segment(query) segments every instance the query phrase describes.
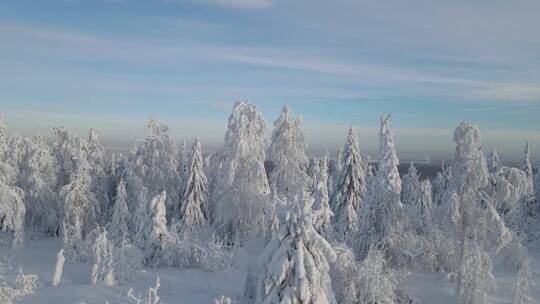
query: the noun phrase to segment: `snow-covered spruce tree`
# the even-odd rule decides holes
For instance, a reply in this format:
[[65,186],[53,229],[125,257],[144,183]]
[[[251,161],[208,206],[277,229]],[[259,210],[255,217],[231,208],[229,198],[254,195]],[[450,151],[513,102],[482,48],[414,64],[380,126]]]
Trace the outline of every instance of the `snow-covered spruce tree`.
[[[2,231],[14,231],[14,238],[12,244],[14,248],[23,247],[24,241],[25,217],[26,209],[23,202],[24,198],[24,193],[20,188],[8,185],[2,176],[0,176],[0,222]],[[6,166],[1,160],[0,162],[0,166]]]
[[121,179],[117,186],[115,202],[114,202],[111,221],[108,225],[109,236],[112,241],[115,245],[119,245],[123,243],[129,236],[129,223],[130,213],[127,204],[127,198],[126,185],[123,179]]
[[332,207],[334,214],[334,224],[337,235],[340,239],[350,240],[354,236],[358,229],[358,218],[359,210],[362,208],[364,196],[366,189],[366,182],[364,168],[357,141],[355,130],[351,127],[349,131],[343,151],[343,157],[339,181],[335,188],[334,194],[332,198]]
[[268,177],[269,185],[276,195],[284,198],[306,190],[309,180],[307,173],[309,162],[305,152],[305,148],[304,135],[301,129],[301,120],[297,119],[293,117],[290,109],[285,105],[279,117],[275,122],[270,145],[267,151],[267,159],[273,164],[273,168]]
[[[104,215],[103,222],[108,221],[109,210],[110,208],[110,203],[108,194],[109,190],[109,182],[110,176],[107,174],[109,170],[105,155],[105,150],[99,139],[99,134],[95,128],[91,128],[89,132],[88,139],[84,147],[90,169],[90,174],[92,177],[92,185],[91,189],[100,205],[100,212]],[[101,218],[101,214],[97,215]]]
[[190,231],[191,232],[200,231],[206,229],[209,222],[208,199],[208,191],[206,175],[204,173],[201,144],[199,137],[196,137],[193,144],[191,156],[189,174],[184,192],[182,196],[181,205],[182,206],[180,218],[182,230],[186,232]]
[[78,168],[78,163],[81,157],[86,157],[83,151],[84,141],[69,132],[63,128],[54,128],[54,132],[57,137],[57,142],[54,142],[52,152],[56,161],[57,188],[59,189],[71,182],[71,176],[77,172]]
[[153,197],[150,203],[150,217],[149,226],[147,227],[146,242],[144,249],[144,260],[146,265],[152,265],[157,261],[158,261],[162,252],[162,245],[164,240],[168,235],[165,203],[167,194],[166,191],[161,191],[159,194]]
[[163,190],[167,190],[167,196],[166,207],[171,215],[174,208],[174,204],[179,202],[180,179],[177,170],[178,163],[176,159],[177,155],[176,145],[169,136],[169,129],[167,125],[152,117],[148,119],[147,130],[147,134],[145,138],[136,142],[135,146],[130,153],[126,168],[126,180],[129,206],[131,213],[141,204],[147,205],[150,198],[158,194]]
[[5,151],[8,138],[8,136],[6,126],[4,120],[3,115],[0,114],[0,160],[4,160],[4,151]]
[[215,206],[214,223],[216,227],[218,236],[222,238],[226,245],[241,245],[243,240],[249,236],[264,234],[269,224],[269,198],[270,190],[264,165],[265,156],[264,147],[264,137],[265,123],[261,114],[254,105],[247,102],[237,102],[229,119],[224,146],[221,152],[222,158],[222,168],[212,196]]
[[[177,169],[180,180],[180,190],[179,192],[181,196],[184,193],[187,182],[188,176],[189,174],[190,160],[188,156],[185,139],[181,139],[177,154],[177,159],[178,165]],[[175,207],[178,210],[174,210],[176,216],[179,218],[180,214],[178,214],[180,211],[181,205],[176,204]]]
[[488,254],[473,240],[466,240],[464,255],[460,268],[460,277],[461,283],[458,287],[457,293],[458,295],[460,304],[483,304],[487,303],[487,294],[496,289],[495,279],[492,274],[492,261]]
[[279,232],[269,243],[261,256],[259,266],[261,270],[257,291],[257,304],[282,303],[336,303],[329,275],[329,262],[333,262],[335,258],[335,253],[328,242],[316,232],[313,226],[312,213],[311,207],[313,199],[308,197],[295,198],[295,202],[289,204],[292,209],[284,215]]
[[93,244],[92,249],[92,255],[93,259],[90,278],[92,285],[95,285],[101,282],[108,286],[115,285],[114,271],[113,266],[113,251],[114,247],[110,240],[108,239],[106,230],[101,228],[98,225],[97,229],[97,236]]
[[85,254],[84,250],[83,241],[87,233],[95,227],[96,219],[96,215],[99,214],[99,203],[91,190],[92,182],[89,166],[83,153],[81,151],[80,157],[77,161],[77,172],[71,175],[71,179],[70,183],[61,188],[60,197],[64,203],[63,220],[62,225],[64,246],[66,255],[69,259],[83,259]]
[[397,166],[399,162],[397,157],[393,139],[393,134],[389,127],[389,123],[390,115],[381,118],[381,123],[379,135],[380,139],[380,158],[378,162],[378,169],[375,176],[371,176],[368,180],[368,188],[365,200],[361,212],[360,228],[356,251],[360,256],[365,256],[373,244],[377,248],[384,248],[391,255],[397,254],[396,241],[403,235],[406,222],[405,214],[403,208],[400,198],[401,186],[401,180],[398,171]]
[[411,161],[407,174],[403,176],[402,182],[402,186],[401,199],[405,207],[414,206],[417,202],[419,197],[420,191],[420,180],[417,171],[412,162]]
[[488,168],[489,172],[493,173],[498,171],[501,166],[501,165],[497,151],[494,149],[492,149],[489,156],[488,161]]
[[437,174],[432,183],[433,201],[434,206],[438,206],[442,204],[442,199],[448,187],[451,176],[451,170],[446,168],[445,167],[444,160],[441,166],[441,172],[437,172]]
[[529,262],[529,258],[525,258],[522,262],[521,267],[520,265],[518,276],[513,289],[513,293],[512,304],[526,304],[533,303],[533,299],[531,298],[530,289],[530,285],[529,281],[532,276],[530,271]]
[[331,221],[331,217],[334,216],[329,203],[330,201],[328,191],[327,155],[325,156],[315,168],[315,174],[313,180],[314,185],[312,190],[314,199],[313,209],[314,215],[314,227],[323,237],[328,238],[333,236],[333,227]]
[[408,173],[403,178],[402,189],[402,193],[401,195],[403,204],[409,220],[408,222],[411,228],[415,230],[419,234],[427,233],[431,229],[432,217],[431,219],[432,199],[432,190],[430,181],[426,180],[420,181],[416,169],[412,163],[410,164]]
[[529,212],[532,213],[534,202],[534,175],[532,163],[530,154],[531,154],[529,142],[527,140],[524,153],[524,158],[522,168],[522,170],[526,173],[528,189],[526,189],[524,200]]
[[[442,217],[441,230],[445,232],[450,240],[455,240],[458,254],[457,260],[458,264],[457,294],[462,298],[462,294],[466,294],[465,299],[475,296],[470,294],[470,290],[465,291],[465,285],[471,284],[472,280],[465,271],[471,269],[466,265],[471,258],[476,262],[479,258],[484,264],[491,263],[490,257],[484,252],[484,248],[490,250],[501,246],[507,240],[507,229],[494,207],[492,199],[486,194],[484,190],[488,184],[488,171],[484,155],[480,147],[480,132],[477,126],[463,121],[454,132],[454,141],[456,145],[452,176],[441,203]],[[479,264],[474,267],[481,267]]]

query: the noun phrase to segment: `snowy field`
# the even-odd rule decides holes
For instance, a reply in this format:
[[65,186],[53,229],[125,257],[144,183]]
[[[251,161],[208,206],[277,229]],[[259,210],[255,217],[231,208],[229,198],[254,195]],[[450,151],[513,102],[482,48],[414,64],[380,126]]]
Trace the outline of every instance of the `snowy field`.
[[[25,249],[12,249],[10,244],[4,241],[0,250],[4,275],[8,280],[13,282],[21,267],[28,274],[38,274],[39,283],[35,293],[23,298],[20,303],[34,304],[83,303],[136,303],[126,296],[131,287],[137,294],[146,292],[148,288],[155,285],[156,277],[160,277],[161,286],[158,293],[162,304],[197,303],[213,303],[214,299],[224,295],[234,299],[242,295],[246,275],[245,266],[245,257],[233,269],[222,272],[212,273],[194,269],[162,268],[146,268],[139,273],[136,279],[127,284],[110,287],[101,285],[92,286],[89,280],[91,265],[85,264],[66,262],[63,279],[58,287],[52,287],[51,282],[57,253],[63,246],[61,239],[46,238],[37,240],[29,240]],[[402,283],[401,287],[410,292],[420,303],[429,304],[435,303],[444,304],[457,303],[457,299],[453,293],[456,283],[449,282],[439,275],[431,273],[410,273]],[[489,297],[489,303],[511,303],[513,285],[516,278],[516,272],[502,265],[496,265],[494,273],[497,283],[497,292]],[[531,294],[536,299],[540,299],[540,258],[536,257],[531,264],[533,276],[531,283]],[[3,240],[8,236],[2,234]],[[255,255],[250,259],[256,259]]]

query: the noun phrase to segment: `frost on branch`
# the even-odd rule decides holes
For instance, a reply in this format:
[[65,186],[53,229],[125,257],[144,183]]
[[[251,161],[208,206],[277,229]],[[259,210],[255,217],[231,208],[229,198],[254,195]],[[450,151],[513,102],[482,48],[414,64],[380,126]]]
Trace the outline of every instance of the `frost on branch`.
[[260,258],[259,266],[261,270],[257,292],[257,304],[273,303],[336,303],[329,275],[329,262],[333,262],[335,258],[335,253],[326,240],[317,233],[313,226],[311,206],[312,198],[307,197],[296,198],[290,205],[292,209],[284,214],[281,226],[279,231],[266,247]]

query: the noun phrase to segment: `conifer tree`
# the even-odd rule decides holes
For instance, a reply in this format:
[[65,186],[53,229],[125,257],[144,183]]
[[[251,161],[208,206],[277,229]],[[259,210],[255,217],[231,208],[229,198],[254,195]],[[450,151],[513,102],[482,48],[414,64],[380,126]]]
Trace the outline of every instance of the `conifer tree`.
[[389,126],[390,115],[385,117],[381,117],[381,122],[379,135],[380,141],[380,157],[378,163],[378,169],[375,175],[370,177],[368,181],[368,188],[365,203],[361,211],[362,216],[359,237],[356,249],[359,255],[365,256],[373,244],[376,248],[380,248],[384,247],[392,256],[398,248],[394,248],[397,240],[403,233],[406,223],[406,219],[400,197],[401,187],[401,180],[397,169],[398,161],[394,144],[393,133]]
[[335,261],[335,253],[328,242],[316,232],[313,226],[312,212],[311,205],[313,200],[309,197],[296,198],[297,201],[290,204],[292,209],[284,215],[279,232],[266,247],[261,257],[259,265],[261,269],[257,291],[257,304],[282,303],[336,303],[329,275],[329,263]]
[[185,189],[182,197],[181,224],[185,232],[186,231],[192,231],[203,230],[207,227],[209,222],[208,199],[208,189],[206,176],[203,169],[203,163],[201,145],[199,137],[196,137],[192,149],[189,173]]
[[317,167],[316,165],[313,181],[313,192],[314,202],[313,206],[314,218],[314,227],[323,237],[327,238],[333,236],[333,227],[331,221],[331,217],[334,216],[329,203],[330,201],[328,191],[327,155],[319,161]]
[[130,213],[128,209],[127,202],[127,197],[126,184],[122,178],[117,186],[115,202],[114,202],[111,221],[108,227],[109,235],[114,244],[119,245],[123,243],[127,239],[129,235],[129,223]]
[[162,252],[162,245],[168,235],[165,204],[166,198],[166,191],[162,191],[151,200],[149,208],[150,214],[150,218],[148,222],[149,226],[147,227],[146,242],[144,249],[145,261],[146,265],[152,265],[158,261]]
[[334,214],[334,225],[339,238],[350,238],[358,231],[358,221],[359,211],[362,207],[364,195],[366,190],[366,182],[364,168],[357,141],[355,130],[351,127],[348,134],[346,143],[343,150],[344,159],[342,161],[342,167],[338,183],[335,189],[334,195],[332,199],[332,207]]
[[269,175],[268,179],[270,186],[275,193],[283,198],[287,197],[295,193],[300,193],[307,188],[309,179],[307,174],[309,161],[305,153],[304,135],[301,129],[301,120],[293,118],[290,108],[284,106],[279,118],[275,121],[272,135],[271,144],[267,151],[267,159],[272,162],[273,168]]

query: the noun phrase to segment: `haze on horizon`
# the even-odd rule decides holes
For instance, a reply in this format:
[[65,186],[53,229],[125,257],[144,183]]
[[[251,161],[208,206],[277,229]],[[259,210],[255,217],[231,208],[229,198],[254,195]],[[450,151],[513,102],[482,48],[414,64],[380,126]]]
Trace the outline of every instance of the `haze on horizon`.
[[349,124],[357,127],[362,152],[373,156],[378,146],[376,136],[379,115],[392,113],[398,151],[401,158],[448,158],[453,152],[452,131],[461,120],[477,123],[482,130],[484,149],[496,148],[503,159],[516,160],[521,158],[525,141],[530,140],[534,156],[540,156],[540,69],[539,2],[530,0],[506,1],[396,1],[249,0],[89,0],[41,1],[19,0],[0,2],[0,111],[5,117],[10,133],[51,135],[52,126],[63,126],[83,136],[92,125],[98,128],[108,147],[128,147],[135,138],[143,136],[147,117],[154,116],[167,122],[174,137],[188,138],[199,134],[207,147],[218,147],[222,143],[228,117],[234,101],[249,99],[263,112],[269,132],[283,105],[287,103],[303,120],[311,151],[335,150],[343,144]]

